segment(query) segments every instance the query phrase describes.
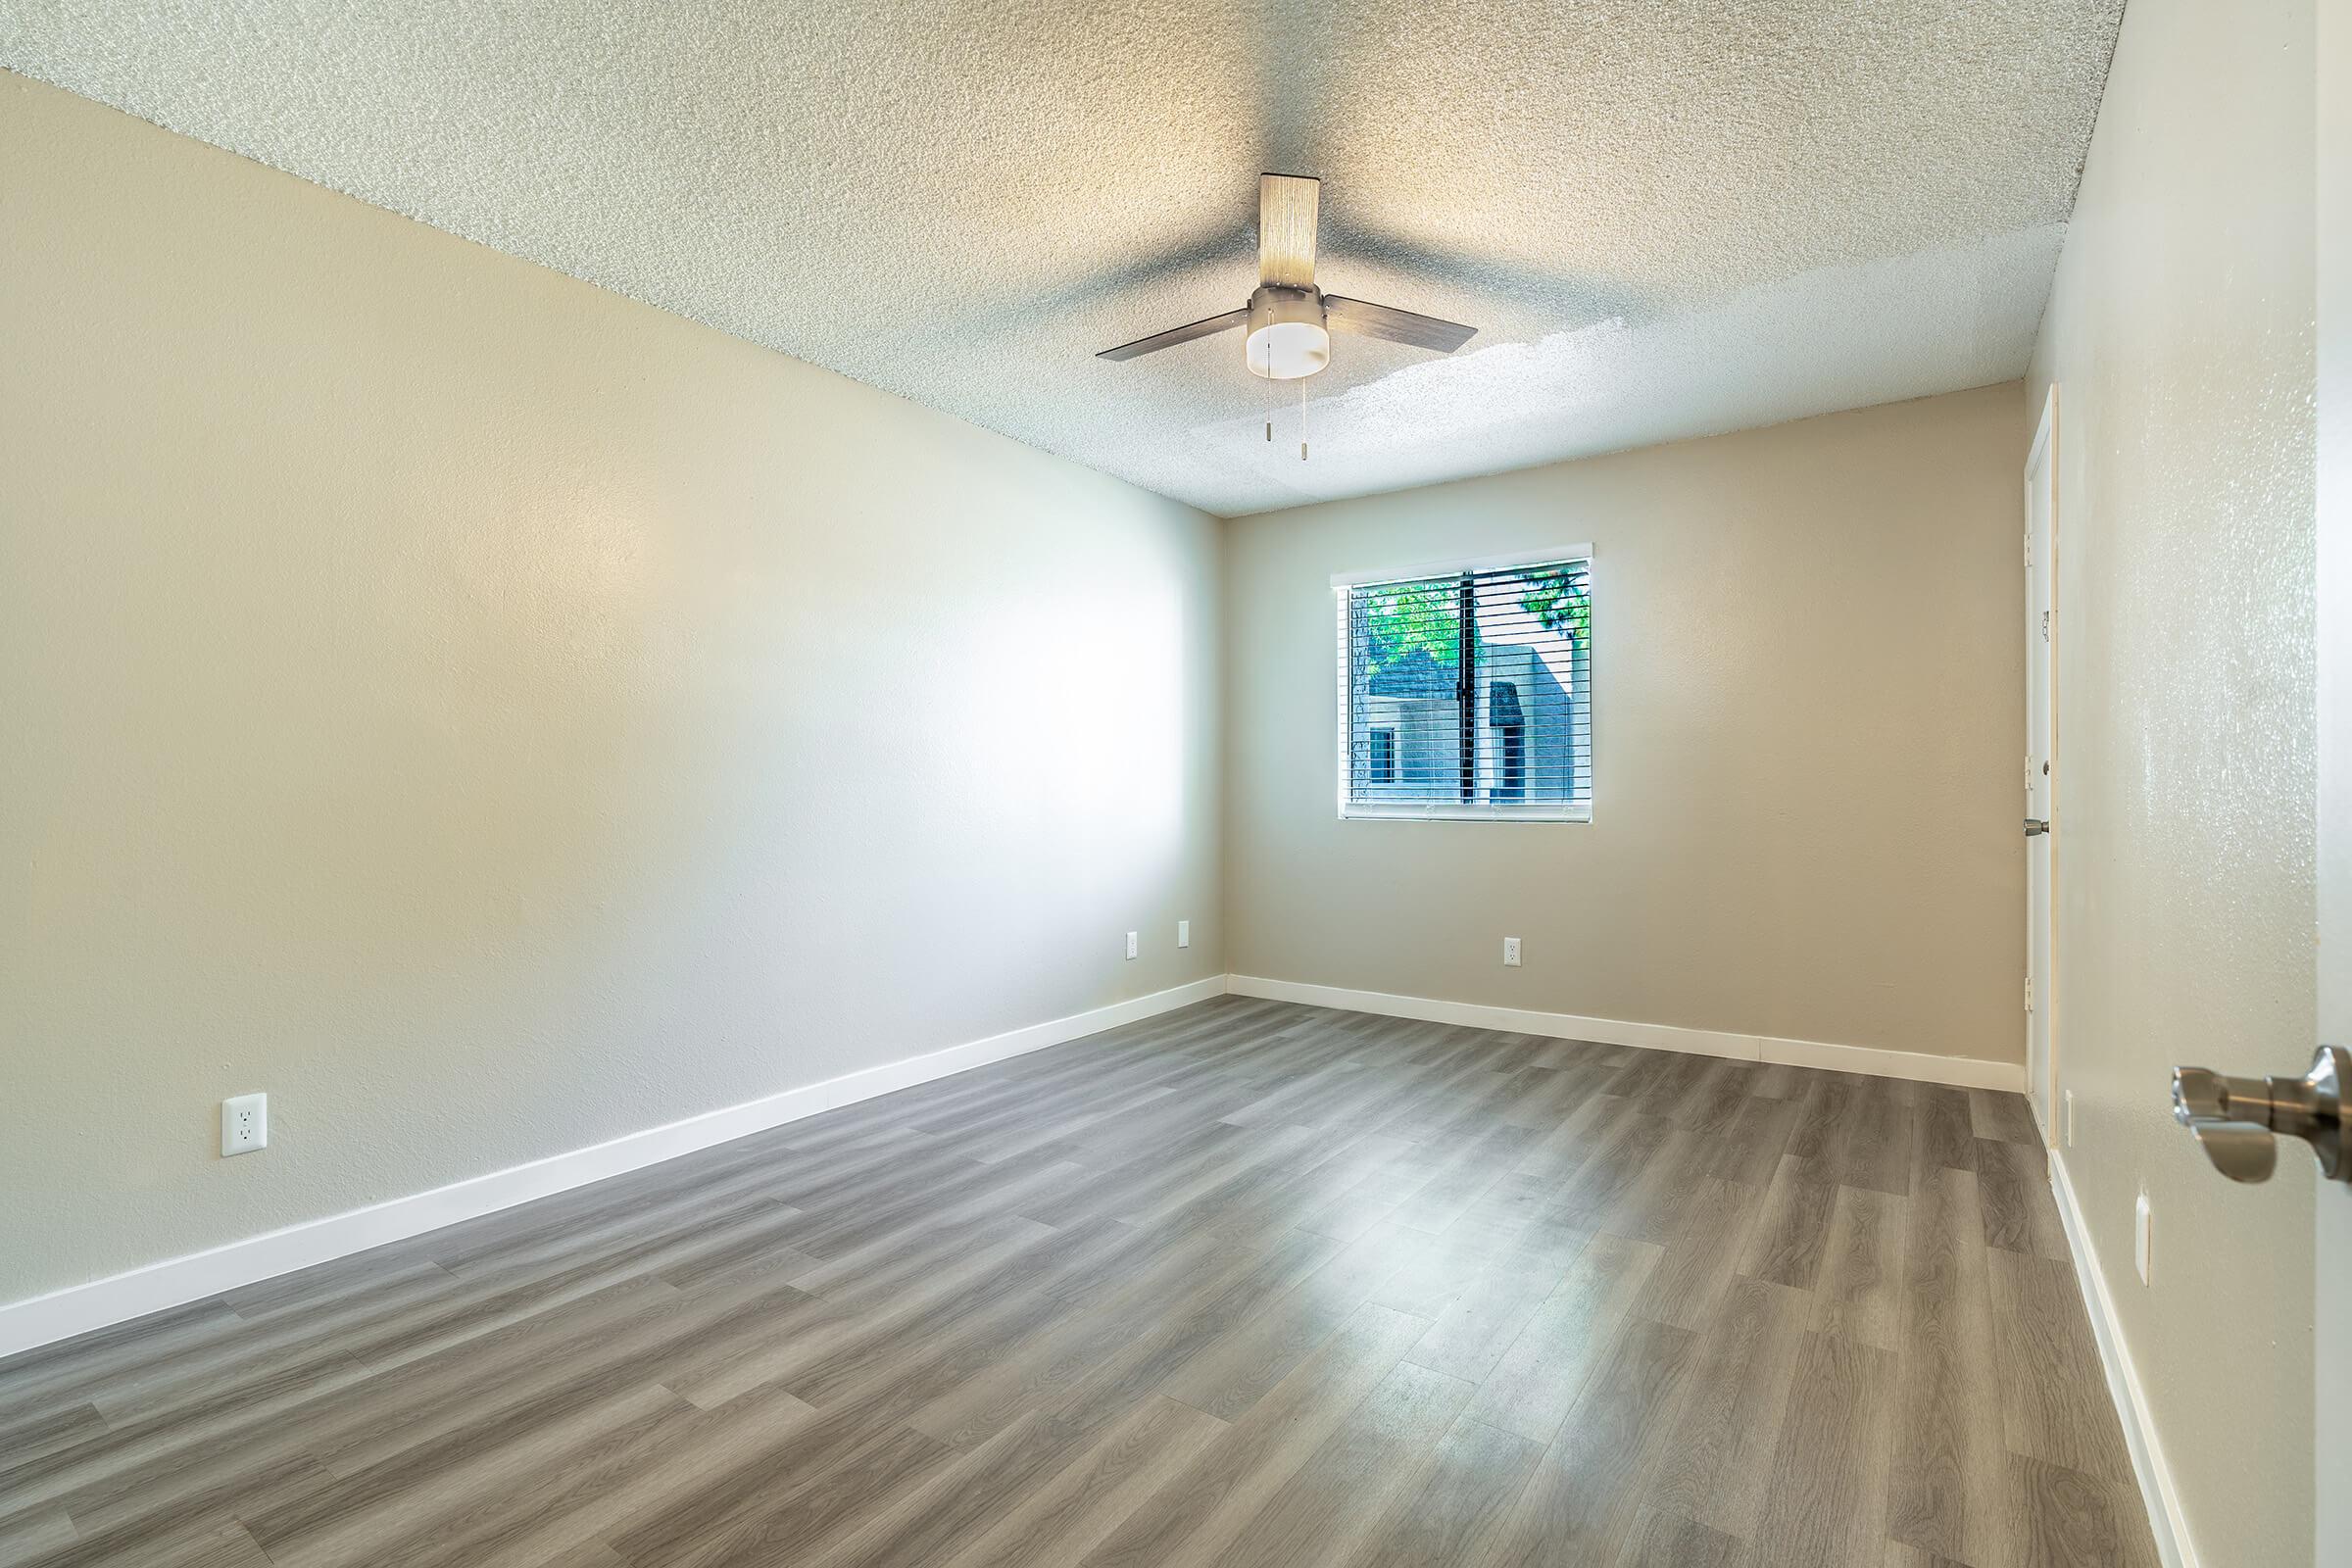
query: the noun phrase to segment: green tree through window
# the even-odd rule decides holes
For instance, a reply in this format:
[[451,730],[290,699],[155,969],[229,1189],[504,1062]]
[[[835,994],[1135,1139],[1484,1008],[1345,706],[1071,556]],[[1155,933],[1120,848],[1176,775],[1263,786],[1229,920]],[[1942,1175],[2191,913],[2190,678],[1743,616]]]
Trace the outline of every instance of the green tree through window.
[[1544,629],[1572,637],[1581,643],[1589,636],[1591,606],[1589,572],[1581,566],[1564,566],[1526,573],[1527,589],[1520,597],[1520,609],[1535,616]]
[[1457,667],[1460,637],[1460,612],[1456,583],[1451,579],[1437,579],[1377,587],[1367,593],[1364,609],[1367,629],[1366,675],[1406,660],[1416,649],[1424,652],[1441,666],[1449,670]]
[[[1457,668],[1461,639],[1459,596],[1453,579],[1442,578],[1380,587],[1367,594],[1368,674],[1395,664],[1420,650],[1446,670]],[[1591,608],[1589,571],[1579,565],[1528,571],[1518,605],[1546,630],[1583,641],[1589,636]]]

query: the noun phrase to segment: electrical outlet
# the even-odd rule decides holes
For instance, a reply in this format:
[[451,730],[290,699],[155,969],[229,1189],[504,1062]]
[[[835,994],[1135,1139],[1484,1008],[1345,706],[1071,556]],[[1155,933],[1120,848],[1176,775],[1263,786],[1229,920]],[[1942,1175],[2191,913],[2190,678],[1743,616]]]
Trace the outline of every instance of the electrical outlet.
[[1180,949],[1189,948],[1189,920],[1180,919],[1177,923],[1176,946]]
[[1125,946],[1125,956],[1129,959],[1136,959],[1139,955],[1139,933],[1131,931],[1126,933]]
[[1503,955],[1502,961],[1505,966],[1521,966],[1521,939],[1514,937],[1504,937],[1503,942]]
[[2134,1264],[2139,1280],[2144,1286],[2150,1283],[2152,1266],[2153,1217],[2151,1201],[2147,1193],[2143,1189],[2137,1196],[2135,1210],[2134,1239]]
[[267,1147],[268,1138],[267,1094],[252,1094],[223,1100],[220,1106],[220,1153],[224,1157],[255,1152]]
[[2071,1149],[2075,1145],[2076,1137],[2075,1102],[2074,1092],[2070,1089],[2063,1092],[2063,1137],[2065,1146]]

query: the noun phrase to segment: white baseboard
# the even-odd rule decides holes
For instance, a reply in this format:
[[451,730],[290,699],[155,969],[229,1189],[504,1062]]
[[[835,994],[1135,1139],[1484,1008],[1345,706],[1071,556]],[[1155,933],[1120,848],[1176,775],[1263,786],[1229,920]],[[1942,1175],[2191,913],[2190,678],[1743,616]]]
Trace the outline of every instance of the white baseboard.
[[1518,1033],[1820,1068],[1982,1089],[2023,1092],[2025,1071],[2020,1063],[1938,1055],[1486,1005],[1236,975],[1227,978],[1232,994]]
[[1226,993],[1226,976],[1217,975],[1171,989],[808,1085],[404,1198],[284,1228],[0,1307],[0,1357],[562,1192],[841,1106],[1099,1032]]
[[839,1077],[404,1198],[296,1225],[0,1307],[0,1357],[532,1200],[863,1100],[1121,1025],[1225,993],[1544,1036],[1827,1068],[1988,1089],[2022,1089],[2023,1067],[2012,1064],[1456,1003],[1242,976],[1217,975],[1151,995]]
[[2199,1561],[2148,1405],[2061,1152],[2053,1148],[2048,1159],[2051,1184],[2107,1378],[2159,1553],[2165,1568],[2199,1568]]

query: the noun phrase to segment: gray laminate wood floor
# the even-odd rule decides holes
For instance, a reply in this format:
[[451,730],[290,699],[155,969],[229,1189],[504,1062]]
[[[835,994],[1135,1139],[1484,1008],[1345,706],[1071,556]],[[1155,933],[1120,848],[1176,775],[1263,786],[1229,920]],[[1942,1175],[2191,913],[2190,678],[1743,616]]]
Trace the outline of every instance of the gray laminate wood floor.
[[1554,1041],[1229,998],[762,1134],[656,1168],[0,1363],[0,1563],[481,1568],[1279,1565],[1868,1565],[2154,1564],[2155,1558],[2022,1100],[1938,1087]]

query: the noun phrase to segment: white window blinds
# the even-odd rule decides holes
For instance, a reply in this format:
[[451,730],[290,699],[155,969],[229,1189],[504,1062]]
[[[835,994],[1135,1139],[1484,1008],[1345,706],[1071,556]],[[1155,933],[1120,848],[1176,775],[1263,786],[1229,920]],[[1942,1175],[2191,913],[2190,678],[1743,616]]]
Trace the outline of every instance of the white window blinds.
[[1592,804],[1591,562],[1579,554],[1503,566],[1479,566],[1339,584],[1343,695],[1341,804],[1345,815],[1545,820],[1587,820]]

